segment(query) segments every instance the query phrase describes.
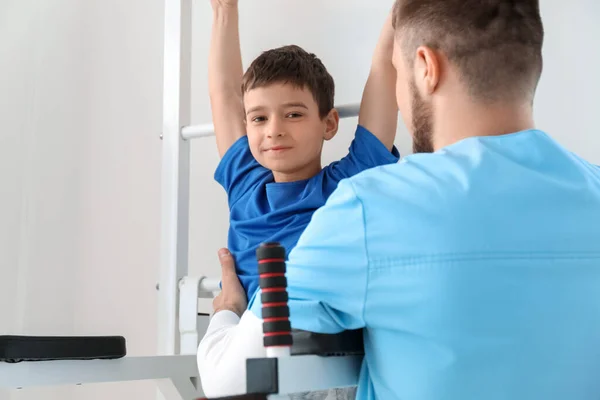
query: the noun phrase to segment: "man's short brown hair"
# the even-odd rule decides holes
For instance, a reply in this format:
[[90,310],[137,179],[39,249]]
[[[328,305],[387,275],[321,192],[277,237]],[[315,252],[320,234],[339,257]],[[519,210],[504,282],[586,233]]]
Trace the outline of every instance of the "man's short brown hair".
[[544,32],[540,14],[538,0],[397,0],[394,7],[393,24],[407,60],[412,63],[417,49],[421,44],[442,52],[458,69],[462,79],[473,97],[480,101],[489,102],[501,100],[516,100],[529,97],[532,101],[542,70],[542,48]]
[[319,58],[296,45],[290,45],[265,51],[253,61],[244,75],[242,86],[243,93],[255,88],[263,87],[275,83],[287,83],[310,90],[318,106],[320,117],[324,118],[334,107],[335,84],[333,79]]

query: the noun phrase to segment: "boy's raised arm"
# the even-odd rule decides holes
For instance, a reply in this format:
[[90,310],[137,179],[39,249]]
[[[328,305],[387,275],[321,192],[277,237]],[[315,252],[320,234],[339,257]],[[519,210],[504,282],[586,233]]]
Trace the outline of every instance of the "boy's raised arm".
[[245,135],[244,112],[241,88],[243,73],[240,45],[238,20],[239,22],[238,0],[211,0],[213,11],[213,21],[209,57],[208,75],[209,83],[209,93],[216,139],[219,155],[222,157],[234,142]]
[[372,133],[390,150],[393,146],[397,128],[398,111],[395,92],[396,78],[396,71],[392,63],[392,56],[394,41],[394,30],[392,26],[392,13],[390,13],[386,20],[378,41],[372,60],[371,70],[364,90],[359,113],[359,123]]

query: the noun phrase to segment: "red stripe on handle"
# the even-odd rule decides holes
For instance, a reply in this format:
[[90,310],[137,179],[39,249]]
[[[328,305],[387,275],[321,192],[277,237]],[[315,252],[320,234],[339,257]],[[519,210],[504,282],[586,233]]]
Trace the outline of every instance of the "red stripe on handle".
[[258,263],[261,264],[269,263],[274,262],[286,262],[284,261],[286,260],[277,258],[273,258],[271,259],[267,259],[259,260]]
[[272,307],[280,307],[287,306],[287,302],[273,302],[271,303],[263,303],[263,308]]
[[262,289],[262,292],[265,293],[279,292],[283,292],[287,290],[286,289],[285,287],[278,287],[274,288],[270,288]]
[[290,334],[289,330],[288,332],[274,332],[264,333],[265,338],[266,337],[281,336],[291,335]]
[[288,321],[288,317],[273,317],[269,318],[265,318],[264,317],[263,322],[273,322],[284,321]]
[[260,278],[281,277],[284,277],[285,275],[285,273],[266,273],[264,274],[259,274]]

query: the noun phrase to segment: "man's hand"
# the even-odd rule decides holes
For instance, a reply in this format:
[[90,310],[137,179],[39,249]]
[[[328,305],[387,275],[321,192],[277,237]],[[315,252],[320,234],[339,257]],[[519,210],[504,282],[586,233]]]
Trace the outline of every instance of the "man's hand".
[[228,310],[233,312],[240,316],[246,311],[247,305],[247,300],[245,292],[236,274],[234,261],[232,255],[228,250],[223,248],[218,251],[221,266],[222,268],[222,291],[213,301],[213,305],[214,313],[225,310]]

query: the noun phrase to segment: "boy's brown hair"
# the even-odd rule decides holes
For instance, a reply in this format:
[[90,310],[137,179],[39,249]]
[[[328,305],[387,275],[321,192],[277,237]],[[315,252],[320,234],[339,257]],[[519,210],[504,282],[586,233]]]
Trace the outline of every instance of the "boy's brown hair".
[[458,68],[462,80],[468,88],[472,96],[480,101],[487,102],[502,100],[514,100],[529,96],[532,101],[542,70],[542,48],[544,31],[540,13],[538,0],[397,0],[394,7],[393,23],[398,39],[401,40],[404,55],[411,64],[418,46],[425,45],[441,52]]
[[319,58],[296,45],[290,45],[265,51],[253,61],[243,76],[242,94],[252,89],[267,86],[273,83],[287,83],[310,90],[318,106],[320,117],[324,118],[334,107],[335,84],[333,79]]

